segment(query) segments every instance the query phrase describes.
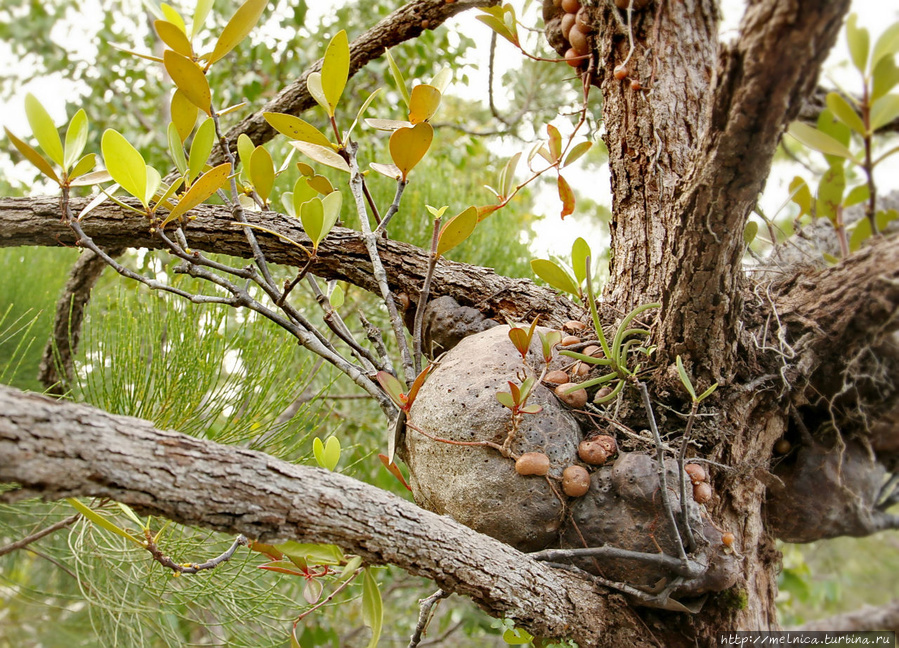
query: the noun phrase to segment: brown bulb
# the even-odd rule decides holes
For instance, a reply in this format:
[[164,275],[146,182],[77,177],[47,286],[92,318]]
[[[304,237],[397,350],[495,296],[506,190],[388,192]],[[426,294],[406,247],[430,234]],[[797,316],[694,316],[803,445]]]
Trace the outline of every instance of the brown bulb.
[[561,21],[561,32],[563,36],[566,40],[569,40],[569,33],[576,20],[575,14],[567,13],[563,15]]
[[690,479],[693,483],[703,482],[707,480],[707,473],[699,464],[692,463],[685,465],[684,469]]
[[561,5],[564,11],[574,14],[578,11],[581,7],[579,0],[562,0]]
[[570,335],[563,338],[560,342],[561,346],[569,346],[581,343],[581,339],[576,336]]
[[584,323],[579,321],[571,320],[564,323],[562,329],[571,332],[579,332],[585,330],[588,326]]
[[587,399],[587,393],[585,389],[576,389],[570,393],[565,392],[578,386],[574,383],[567,383],[558,386],[555,390],[556,396],[565,404],[575,409],[581,409],[586,405]]
[[693,490],[693,498],[697,503],[704,504],[712,500],[713,493],[712,488],[707,482],[694,483]]
[[544,382],[545,382],[557,385],[564,384],[570,382],[570,378],[566,372],[559,370],[553,370],[555,371],[548,372],[544,378]]
[[544,476],[549,472],[550,464],[549,458],[546,454],[538,452],[529,452],[521,455],[515,462],[515,469],[517,473],[524,476],[533,475]]
[[582,440],[578,447],[578,455],[580,459],[586,463],[593,465],[602,465],[606,462],[610,455],[606,446],[595,439]]
[[622,80],[628,77],[629,71],[627,67],[623,65],[619,65],[614,68],[613,73],[614,77],[618,80]]
[[570,497],[580,497],[588,492],[590,484],[590,476],[587,470],[581,466],[573,465],[566,468],[563,472],[562,488],[566,495]]
[[569,34],[569,41],[571,44],[573,49],[580,55],[585,55],[589,53],[589,43],[587,34],[576,24],[571,27]]

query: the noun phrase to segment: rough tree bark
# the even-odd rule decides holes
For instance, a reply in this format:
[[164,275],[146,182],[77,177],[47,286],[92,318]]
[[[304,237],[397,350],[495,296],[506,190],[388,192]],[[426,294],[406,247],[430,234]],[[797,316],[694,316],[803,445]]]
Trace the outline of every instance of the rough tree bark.
[[[898,452],[895,379],[899,374],[899,356],[890,337],[899,325],[899,240],[882,239],[832,269],[789,276],[776,283],[742,271],[743,227],[770,170],[773,153],[788,122],[798,116],[847,9],[849,0],[759,0],[749,4],[736,41],[726,47],[717,41],[717,4],[712,0],[657,0],[633,15],[634,52],[629,71],[650,93],[615,79],[612,71],[628,53],[626,15],[605,2],[591,2],[596,68],[612,174],[613,203],[611,280],[605,294],[606,315],[614,320],[641,303],[662,301],[653,335],[657,364],[651,383],[655,400],[679,411],[689,408],[671,364],[679,354],[701,390],[717,380],[721,385],[694,433],[695,453],[722,466],[711,470],[716,496],[707,508],[718,526],[735,534],[743,560],[741,581],[730,592],[710,597],[698,616],[625,607],[619,595],[593,589],[586,580],[547,569],[503,545],[338,476],[288,466],[254,453],[219,447],[72,405],[53,404],[7,390],[0,391],[0,477],[41,496],[104,495],[179,521],[260,536],[334,542],[375,562],[388,561],[436,580],[443,588],[469,595],[489,612],[511,614],[534,632],[576,637],[584,645],[714,645],[716,630],[778,628],[775,611],[778,523],[766,519],[766,498],[791,498],[791,488],[844,506],[842,485],[824,492],[812,473],[796,473],[802,451],[842,452],[850,442],[868,450],[867,459],[894,466]],[[539,312],[552,324],[581,314],[578,308],[527,281],[502,278],[484,269],[442,261],[431,290],[493,315],[522,319]],[[72,245],[76,239],[59,220],[55,199],[0,199],[0,245]],[[339,229],[327,239],[312,272],[377,290],[360,236]],[[194,248],[249,257],[243,237],[225,210],[201,206],[187,231]],[[85,230],[102,246],[158,247],[144,223],[112,207],[100,207],[84,222]],[[379,244],[394,289],[414,296],[426,271],[426,253],[386,239]],[[263,233],[258,236],[270,261],[301,266],[291,245]],[[299,241],[306,240],[297,227],[275,214],[255,214],[252,221]],[[684,420],[673,414],[661,421],[671,443],[681,434]],[[840,533],[859,535],[873,531],[862,519],[846,519]],[[641,407],[623,407],[623,419],[634,427],[647,426]],[[857,364],[871,353],[879,359],[877,380],[858,370]],[[794,446],[785,457],[772,453],[778,439]],[[96,448],[122,446],[129,452],[96,452]],[[880,529],[896,524],[882,515]],[[234,469],[223,482],[223,465]]]

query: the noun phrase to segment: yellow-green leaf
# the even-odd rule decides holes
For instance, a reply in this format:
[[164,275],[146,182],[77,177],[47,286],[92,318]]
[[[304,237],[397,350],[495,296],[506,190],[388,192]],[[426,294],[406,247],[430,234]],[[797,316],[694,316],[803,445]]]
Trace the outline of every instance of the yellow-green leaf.
[[144,543],[102,515],[83,504],[75,498],[67,498],[67,502],[87,519],[104,529],[129,540],[142,547]]
[[586,279],[586,267],[588,259],[592,257],[592,253],[589,245],[584,238],[578,237],[572,245],[571,262],[573,271],[576,279],[579,285]]
[[592,142],[586,141],[578,144],[571,148],[563,164],[563,168],[568,166],[588,152],[592,146]]
[[381,119],[373,118],[365,119],[366,124],[378,130],[392,132],[400,128],[406,127],[410,127],[413,125],[410,121],[404,120]]
[[410,105],[410,96],[403,74],[393,58],[389,50],[385,49],[385,55],[388,61],[390,71],[399,90],[408,109]]
[[251,139],[246,134],[242,133],[238,136],[237,145],[239,159],[245,170],[249,168],[252,155],[255,150],[255,147]]
[[186,33],[186,26],[184,21],[180,14],[172,7],[169,4],[161,3],[160,8],[165,20],[173,24],[184,33]]
[[310,186],[306,177],[300,177],[295,184],[292,194],[292,205],[295,217],[300,217],[302,212],[302,205],[310,200],[317,197],[317,191]]
[[[313,442],[313,451],[317,462],[321,467],[331,471],[335,469],[340,459],[341,449],[339,441],[336,436],[330,436],[324,444],[317,436]],[[306,555],[307,561],[314,564],[338,564],[342,556],[342,551],[340,557],[335,556],[336,560],[332,562],[324,562],[321,560],[311,559]]]
[[59,134],[50,116],[36,97],[29,92],[25,99],[25,108],[28,121],[42,151],[53,161],[64,167],[64,156],[62,144]]
[[208,82],[201,68],[190,59],[179,54],[172,50],[165,50],[163,58],[165,67],[170,76],[177,87],[191,103],[208,115],[211,115],[211,92]]
[[66,132],[64,152],[64,168],[67,172],[80,157],[86,144],[88,135],[88,120],[84,109],[79,109],[70,122]]
[[745,226],[743,236],[745,245],[749,245],[753,242],[757,235],[759,228],[759,224],[755,221],[748,221]]
[[273,186],[275,173],[272,157],[264,147],[258,146],[254,151],[251,157],[249,171],[250,180],[253,185],[256,192],[260,197],[264,203],[267,203]]
[[350,54],[347,34],[345,30],[340,30],[331,40],[325,54],[321,71],[322,89],[329,107],[329,114],[333,115],[340,98],[346,85],[349,73]]
[[576,296],[578,295],[578,287],[567,273],[553,261],[542,259],[535,259],[531,261],[531,266],[534,273],[548,284],[553,287]]
[[453,217],[441,228],[438,239],[437,252],[438,255],[443,255],[463,242],[469,237],[474,230],[478,222],[478,215],[476,207],[471,206],[459,214]]
[[317,249],[319,243],[322,237],[321,235],[324,218],[324,212],[321,198],[316,197],[303,203],[300,210],[300,217],[303,228],[307,235],[313,243],[313,248]]
[[803,178],[796,176],[791,182],[789,186],[790,198],[800,209],[800,216],[811,214],[812,204],[812,195],[809,186]]
[[[87,186],[98,185],[107,182],[112,181],[112,178],[106,169],[91,173],[87,173],[79,176],[71,181],[69,182],[70,186]],[[93,154],[89,154],[83,160],[89,157],[97,157]],[[93,166],[93,161],[90,165]]]
[[500,175],[500,179],[499,186],[502,193],[502,198],[508,198],[511,194],[514,188],[514,181],[516,168],[521,156],[521,151],[511,157],[504,167]]
[[375,162],[369,164],[373,170],[380,174],[393,179],[398,180],[402,178],[402,172],[395,164],[390,164],[374,163]]
[[225,163],[212,169],[198,178],[188,191],[184,194],[178,203],[163,222],[163,226],[180,217],[188,211],[205,201],[224,185],[230,175],[231,167],[229,163]]
[[179,172],[182,176],[187,174],[188,166],[184,151],[183,145],[179,135],[177,127],[174,123],[169,123],[167,130],[167,140],[170,156]]
[[345,292],[343,288],[340,284],[336,284],[334,288],[329,297],[329,301],[333,309],[339,309],[344,304],[345,298]]
[[838,120],[858,133],[864,135],[866,131],[863,121],[859,115],[845,99],[835,92],[832,92],[827,94],[826,101],[827,106]]
[[197,0],[196,7],[192,19],[191,38],[195,37],[203,25],[213,5],[214,0]]
[[268,0],[247,0],[235,13],[226,25],[218,39],[212,53],[209,57],[207,62],[211,65],[225,56],[245,38],[255,26],[262,14]]
[[855,159],[847,147],[829,135],[807,124],[800,122],[793,122],[787,132],[801,143],[810,148],[829,155],[833,155],[855,161]]
[[501,20],[491,15],[480,15],[475,18],[489,27],[500,36],[517,46],[517,38]]
[[441,92],[432,86],[424,84],[419,84],[413,88],[410,99],[409,120],[413,125],[427,121],[434,115],[439,107],[441,100]]
[[452,69],[448,67],[444,67],[434,76],[429,85],[434,87],[442,94],[443,94],[451,81],[453,76]]
[[853,13],[848,18],[846,22],[846,35],[852,61],[856,68],[863,74],[865,73],[870,49],[869,34],[867,29],[857,27],[857,15]]
[[875,131],[890,123],[899,116],[899,94],[888,94],[875,101],[872,105],[870,115],[870,126],[872,131]]
[[324,109],[328,112],[329,116],[333,116],[333,112],[331,110],[326,96],[324,93],[321,74],[317,72],[313,72],[308,75],[307,80],[307,89],[315,101]]
[[319,242],[327,236],[333,228],[339,217],[342,204],[342,194],[338,191],[333,191],[322,198],[323,218]]
[[180,89],[176,89],[172,97],[171,104],[171,118],[176,127],[181,143],[185,142],[196,124],[198,113],[198,108],[187,97]]
[[899,50],[899,23],[892,23],[881,35],[875,44],[871,62],[872,68],[875,67],[886,57],[892,58]]
[[342,171],[349,173],[350,168],[346,161],[330,147],[326,147],[302,141],[293,141],[289,143],[302,153],[313,160]]
[[882,59],[874,68],[872,75],[872,79],[871,102],[875,101],[890,92],[899,82],[899,67],[897,67],[893,55]]
[[211,118],[206,118],[198,129],[191,144],[189,155],[188,169],[189,181],[198,176],[203,169],[210,155],[215,142],[215,133],[214,120]]
[[156,169],[148,165],[146,166],[147,186],[145,193],[145,202],[149,204],[159,188],[161,184],[162,180],[160,173]]
[[552,162],[554,163],[559,161],[561,157],[562,141],[561,135],[558,129],[551,124],[547,124],[548,144],[550,154]]
[[70,181],[87,173],[96,165],[96,155],[92,153],[89,153],[76,162],[69,174]]
[[154,22],[154,27],[160,39],[170,48],[176,52],[188,58],[193,58],[193,50],[190,42],[183,30],[171,22],[158,20]]
[[5,132],[10,140],[19,152],[44,175],[58,183],[60,182],[59,177],[51,165],[37,150],[18,138],[5,127],[4,128]]
[[146,209],[148,205],[146,200],[147,186],[147,166],[141,154],[119,133],[112,129],[107,129],[104,133],[101,140],[101,147],[105,163],[108,171],[114,180],[129,193],[140,200]]
[[424,122],[418,124],[411,128],[400,128],[392,134],[389,141],[389,146],[391,157],[394,163],[400,170],[404,181],[408,178],[409,173],[420,161],[427,152],[433,139],[433,127],[428,123]]
[[371,628],[372,635],[366,648],[376,648],[378,644],[382,630],[383,618],[383,606],[381,597],[377,583],[371,574],[370,568],[366,568],[363,573],[363,592],[362,596],[363,606],[363,619],[365,624]]
[[322,146],[331,146],[329,139],[313,125],[297,117],[288,114],[267,112],[262,115],[268,123],[276,130],[280,133],[294,140],[299,140]]

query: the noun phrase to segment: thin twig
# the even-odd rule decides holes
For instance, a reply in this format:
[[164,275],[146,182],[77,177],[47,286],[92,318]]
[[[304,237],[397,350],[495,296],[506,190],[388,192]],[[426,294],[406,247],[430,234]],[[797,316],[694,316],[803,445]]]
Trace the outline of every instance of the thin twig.
[[435,268],[439,258],[437,251],[441,221],[441,217],[436,217],[434,221],[429,262],[425,279],[421,289],[414,319],[413,336],[413,356],[416,375],[421,372],[422,342],[422,331],[424,315]]
[[435,593],[419,601],[419,618],[407,648],[416,648],[420,645],[423,635],[426,631],[435,611],[437,606],[441,600],[448,597],[450,593],[439,588]]
[[210,570],[231,559],[239,546],[246,546],[249,542],[248,538],[243,535],[238,535],[230,547],[220,555],[213,558],[202,563],[192,563],[182,564],[176,563],[169,557],[162,553],[152,536],[151,530],[145,530],[146,548],[151,554],[154,560],[166,567],[179,574],[194,574],[206,570]]
[[72,524],[78,520],[82,515],[76,513],[47,527],[0,548],[0,556],[2,556],[23,548],[40,539]]
[[553,562],[588,557],[595,557],[633,560],[666,568],[679,575],[689,578],[694,578],[702,574],[704,569],[700,564],[690,561],[685,563],[678,559],[663,553],[645,553],[607,546],[598,547],[563,549],[548,549],[528,554],[533,560]]
[[386,229],[390,221],[396,213],[398,213],[400,204],[404,190],[408,184],[408,180],[398,179],[397,182],[397,186],[394,199],[383,218],[375,230],[375,234],[379,234],[386,231]]
[[694,399],[684,432],[678,457],[679,477],[682,523],[687,542],[687,549],[691,554],[696,548],[696,543],[689,520],[689,510],[687,505],[686,490],[687,475],[685,469],[685,460],[687,447],[688,447],[699,402]]

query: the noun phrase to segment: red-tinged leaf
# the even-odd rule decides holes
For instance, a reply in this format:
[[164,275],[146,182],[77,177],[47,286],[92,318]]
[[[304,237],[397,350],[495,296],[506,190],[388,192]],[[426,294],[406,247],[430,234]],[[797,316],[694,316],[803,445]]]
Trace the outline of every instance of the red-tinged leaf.
[[510,393],[515,404],[521,403],[521,392],[519,387],[514,383],[510,381],[507,381],[510,389]]
[[269,556],[275,561],[281,560],[284,554],[273,545],[266,544],[253,540],[249,540],[247,545],[249,549],[263,554]]
[[434,365],[429,365],[420,373],[418,375],[413,382],[406,397],[408,406],[411,407],[419,391],[423,385]]
[[564,178],[560,174],[558,177],[558,188],[560,200],[562,201],[562,205],[561,218],[563,219],[574,212],[575,208],[575,196],[570,186]]
[[555,163],[561,159],[562,143],[562,138],[558,129],[551,124],[547,124],[548,144],[550,155],[550,162]]
[[205,75],[202,70],[194,61],[171,50],[165,50],[163,58],[165,67],[176,86],[192,104],[207,114],[211,116],[211,91]]
[[376,376],[376,379],[385,392],[400,409],[406,409],[406,398],[404,392],[404,388],[402,384],[397,378],[385,371],[379,371]]
[[12,143],[21,154],[44,175],[58,183],[60,182],[58,176],[48,161],[35,149],[11,133],[8,129],[4,127],[5,132]]
[[531,404],[524,407],[520,408],[520,412],[528,414],[536,414],[542,411],[543,407],[537,404]]
[[510,409],[514,409],[515,403],[511,394],[507,392],[497,392],[495,395],[498,402],[505,407]]
[[477,207],[478,217],[478,222],[482,221],[499,209],[500,209],[500,205],[486,205]]
[[323,590],[323,585],[319,579],[310,579],[306,581],[303,592],[303,596],[307,603],[311,605],[315,604],[321,597]]
[[275,562],[266,563],[262,565],[258,565],[257,568],[259,569],[296,576],[304,577],[303,572],[297,569],[293,562],[287,561],[273,561]]
[[513,344],[522,356],[522,358],[525,358],[529,349],[529,341],[527,332],[524,329],[515,327],[510,329],[508,334]]
[[404,478],[398,466],[394,463],[389,462],[387,456],[383,454],[379,454],[378,456],[384,466],[405,488],[411,492],[412,490]]

